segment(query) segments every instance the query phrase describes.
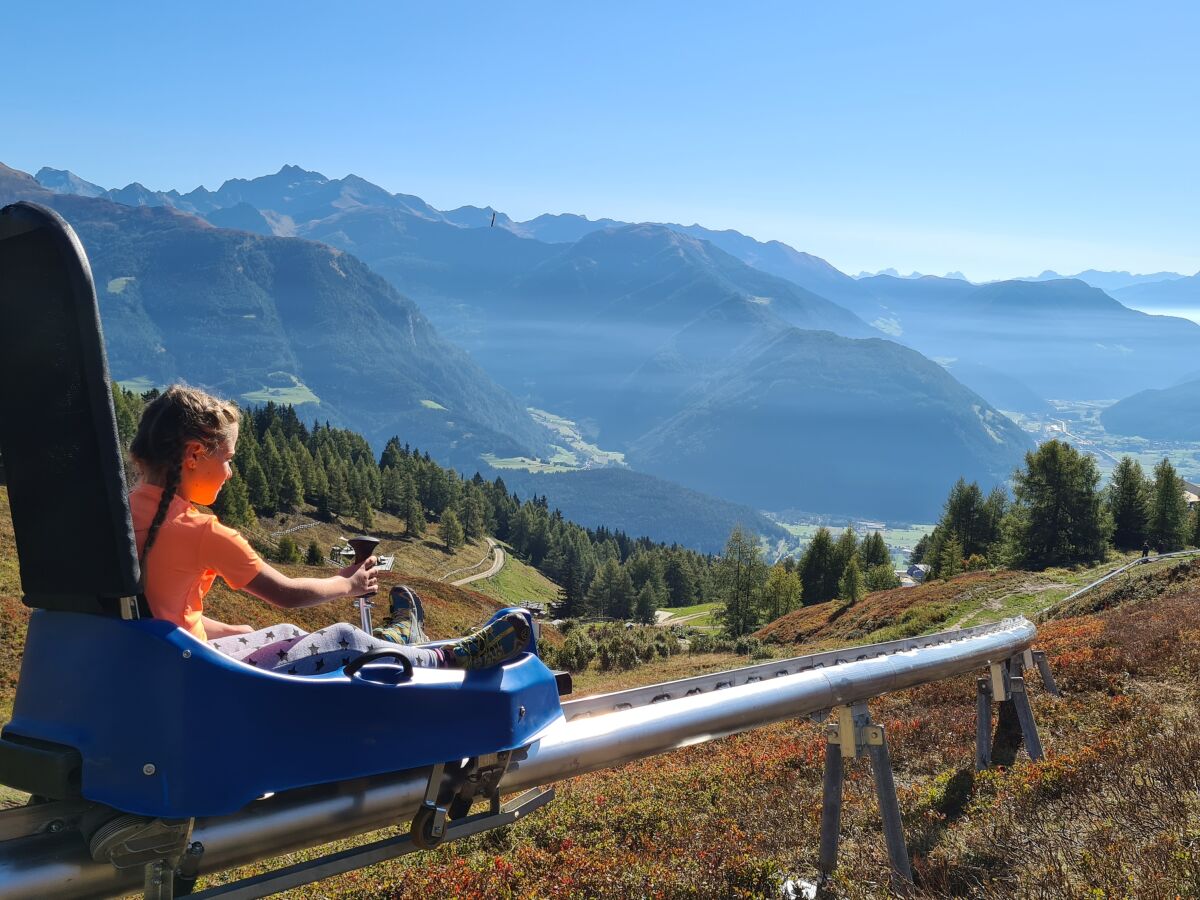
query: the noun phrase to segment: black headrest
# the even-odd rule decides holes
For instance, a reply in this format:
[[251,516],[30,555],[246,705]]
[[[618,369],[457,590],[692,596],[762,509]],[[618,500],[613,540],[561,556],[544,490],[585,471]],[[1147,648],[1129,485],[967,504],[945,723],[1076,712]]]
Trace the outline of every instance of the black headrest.
[[0,439],[26,604],[38,608],[117,614],[119,598],[137,595],[139,571],[100,321],[90,267],[76,234],[57,213],[35,204],[22,202],[0,209]]

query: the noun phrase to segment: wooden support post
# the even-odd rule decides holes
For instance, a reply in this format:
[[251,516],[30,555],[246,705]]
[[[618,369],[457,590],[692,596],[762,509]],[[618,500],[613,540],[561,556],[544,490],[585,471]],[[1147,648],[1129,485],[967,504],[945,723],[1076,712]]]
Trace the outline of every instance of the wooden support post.
[[836,868],[840,834],[840,825],[843,788],[843,766],[841,750],[838,744],[829,740],[826,745],[824,771],[819,860],[819,870],[822,881],[830,877]]
[[884,727],[873,724],[865,703],[857,703],[850,707],[838,707],[831,711],[836,724],[828,724],[821,831],[821,844],[819,862],[822,880],[836,869],[837,846],[840,827],[840,809],[842,790],[842,758],[869,757],[895,886],[900,887],[913,881]]
[[1026,691],[1024,677],[1010,678],[1010,689],[1012,693],[1012,700],[1015,708],[1027,751],[1032,760],[1038,761],[1043,758],[1044,754]]
[[977,709],[975,771],[981,771],[988,768],[991,763],[991,754],[992,726],[991,707],[992,699],[991,684],[989,678],[978,678],[977,683]]
[[1045,651],[1033,651],[1033,658],[1041,677],[1044,686],[1049,694],[1058,697],[1062,696],[1056,685]]
[[893,872],[893,881],[911,884],[912,876],[889,753],[883,729],[879,728],[879,742],[868,742],[867,751],[870,756],[874,781],[883,824],[885,839]]

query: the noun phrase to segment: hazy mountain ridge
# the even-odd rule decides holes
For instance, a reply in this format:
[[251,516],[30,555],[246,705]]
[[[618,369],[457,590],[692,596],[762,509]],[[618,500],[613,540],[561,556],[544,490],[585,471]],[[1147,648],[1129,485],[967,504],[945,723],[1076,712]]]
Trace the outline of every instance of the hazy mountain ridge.
[[1063,275],[1048,269],[1036,276],[1029,276],[1012,279],[1023,281],[1040,281],[1070,279],[1082,281],[1111,294],[1122,289],[1136,285],[1150,284],[1159,282],[1177,280],[1185,276],[1179,273],[1169,272],[1161,272],[1146,274],[1137,274],[1126,271],[1104,271],[1090,269],[1071,275]]
[[1125,398],[1102,411],[1099,417],[1105,429],[1113,433],[1163,441],[1200,441],[1200,378],[1161,389],[1149,389]]
[[[844,335],[831,361],[822,362],[820,345],[810,345],[804,366],[866,370],[898,386],[891,399],[901,411],[958,406],[955,413],[928,420],[912,436],[938,459],[937,444],[983,448],[985,458],[998,443],[1004,464],[972,464],[963,469],[991,483],[1006,476],[1026,445],[1023,434],[990,424],[1000,415],[971,390],[946,395],[943,383],[886,371],[889,365],[907,366],[909,357],[883,353],[859,339],[904,334],[893,318],[877,315],[870,325],[855,312],[879,302],[870,289],[818,258],[776,242],[761,243],[739,233],[692,226],[633,225],[574,216],[545,216],[519,224],[487,208],[467,207],[443,214],[416,198],[390,194],[355,177],[333,180],[291,166],[271,176],[226,182],[216,193],[199,189],[177,199],[168,191],[160,201],[208,208],[217,203],[254,205],[271,229],[317,239],[357,255],[419,303],[496,378],[526,402],[575,418],[587,437],[610,449],[638,448],[633,457],[653,466],[668,454],[651,434],[670,434],[711,456],[714,475],[738,465],[744,448],[716,438],[680,433],[684,422],[704,429],[697,397],[718,371],[730,397],[771,396],[775,382],[806,384],[794,371],[773,369],[766,357],[788,346],[780,338],[796,328]],[[717,476],[708,484],[694,477],[689,485],[748,502],[817,509],[825,503],[807,485],[778,480],[774,491],[753,490]],[[836,420],[869,413],[856,405],[871,395],[851,376],[840,407],[794,404],[792,411],[817,433]],[[768,417],[743,424],[756,441],[785,446]],[[833,480],[845,483],[860,476],[839,461]],[[926,502],[916,485],[900,485],[915,506]],[[938,471],[935,497],[944,496],[945,471]],[[253,231],[263,224],[243,210],[239,213]],[[943,369],[924,361],[944,382],[955,383]],[[861,433],[870,441],[887,439],[871,429]],[[845,512],[856,500],[829,506]]]
[[[545,449],[547,433],[459,349],[445,342],[416,306],[354,257],[319,243],[226,231],[171,208],[131,207],[103,199],[53,194],[24,174],[5,168],[0,169],[0,201],[30,199],[56,208],[78,232],[92,263],[113,375],[119,379],[144,377],[158,384],[181,378],[236,397],[305,385],[321,402],[301,406],[301,413],[353,425],[375,442],[401,432],[411,443],[460,465],[473,463],[481,451],[535,453]],[[443,410],[429,408],[425,400],[439,404]]]
[[634,465],[656,474],[666,471],[685,485],[705,484],[723,494],[762,507],[777,506],[780,496],[801,497],[809,508],[887,517],[936,515],[947,471],[988,484],[1002,483],[1033,443],[1027,435],[934,363],[914,351],[885,339],[851,340],[826,332],[785,329],[763,344],[752,359],[714,373],[688,393],[684,408],[632,444],[626,457]]
[[908,280],[877,276],[857,282],[870,292],[868,300],[849,298],[845,304],[866,321],[893,323],[900,341],[934,358],[959,358],[994,369],[1023,382],[1040,398],[1103,399],[1128,395],[1130,391],[1170,383],[1194,368],[1194,344],[1200,336],[1200,326],[1184,319],[1151,315],[1130,309],[1102,291],[1077,280],[995,282],[982,285],[931,277]]

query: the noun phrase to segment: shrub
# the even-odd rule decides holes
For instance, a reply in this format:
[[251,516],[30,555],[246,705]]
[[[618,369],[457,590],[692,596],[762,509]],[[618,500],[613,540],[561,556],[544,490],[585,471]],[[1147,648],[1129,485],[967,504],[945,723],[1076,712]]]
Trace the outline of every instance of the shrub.
[[763,648],[761,640],[752,636],[744,635],[736,639],[733,646],[733,652],[739,655],[751,656],[757,652],[760,652]]
[[966,571],[978,571],[988,568],[988,561],[986,557],[980,554],[975,553],[966,558],[964,566]]
[[571,672],[580,672],[586,669],[597,653],[597,648],[585,629],[576,628],[570,634],[562,646],[555,654],[556,666]]

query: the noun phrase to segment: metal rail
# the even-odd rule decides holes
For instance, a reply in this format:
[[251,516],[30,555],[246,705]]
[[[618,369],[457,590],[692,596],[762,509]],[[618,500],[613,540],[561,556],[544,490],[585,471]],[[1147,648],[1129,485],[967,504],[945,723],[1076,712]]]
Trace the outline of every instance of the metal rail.
[[1200,554],[1200,548],[1138,558],[1131,562],[1123,565],[1040,611],[1034,619],[1039,623],[1044,622],[1059,609],[1070,602],[1104,584],[1122,574],[1142,565],[1164,560],[1188,557]]
[[[504,793],[516,792],[792,718],[857,703],[891,692],[967,673],[1011,659],[1029,648],[1037,632],[1033,624],[1021,617],[993,625],[779,661],[564,704],[565,717],[548,728],[523,754],[516,754],[499,786]],[[423,803],[431,769],[421,769],[289,792],[258,801],[236,815],[196,821],[191,838],[203,847],[201,871],[215,872],[407,821]],[[143,875],[140,869],[119,870],[106,863],[93,862],[79,834],[66,823],[53,830],[0,842],[0,900],[102,897],[136,889]],[[42,817],[53,815],[58,803],[37,808]]]

